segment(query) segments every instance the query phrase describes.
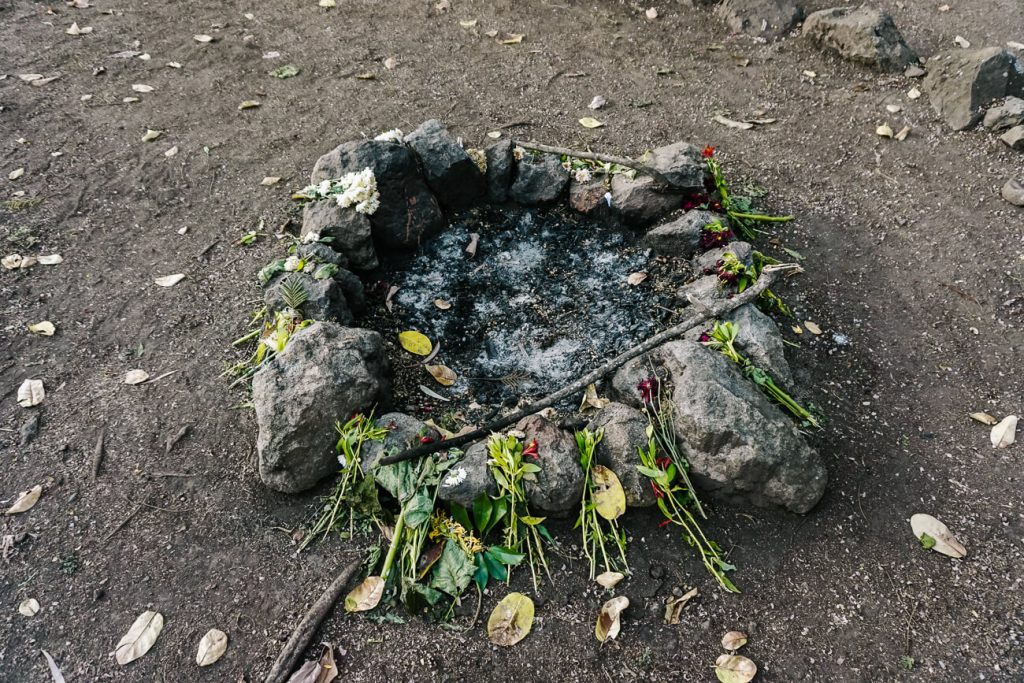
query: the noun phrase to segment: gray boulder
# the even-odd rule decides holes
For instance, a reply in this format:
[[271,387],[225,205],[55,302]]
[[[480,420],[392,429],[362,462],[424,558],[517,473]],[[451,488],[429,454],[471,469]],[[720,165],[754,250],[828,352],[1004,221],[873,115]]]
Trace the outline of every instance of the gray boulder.
[[982,111],[994,101],[1009,96],[1024,97],[1024,62],[1007,50],[995,47],[971,51],[960,50],[939,55],[929,61],[927,75],[923,81],[923,88],[928,93],[931,105],[938,115],[955,130],[965,130],[974,126],[982,117]]
[[712,249],[696,256],[693,263],[694,271],[699,274],[704,274],[715,271],[717,262],[722,259],[726,253],[732,253],[740,261],[748,267],[752,265],[752,259],[753,247],[745,241],[734,241],[725,246]]
[[332,199],[308,202],[303,209],[303,222],[301,232],[303,238],[310,234],[331,238],[330,248],[344,255],[351,267],[360,270],[371,270],[377,267],[379,263],[373,241],[370,221],[366,215],[357,212],[352,208],[343,208]]
[[535,155],[527,151],[521,160],[516,163],[514,179],[509,191],[509,199],[524,206],[537,206],[554,202],[560,199],[565,191],[569,181],[569,175],[556,156],[544,154]]
[[661,254],[669,256],[691,257],[699,250],[703,226],[721,220],[720,216],[711,212],[696,209],[688,211],[671,222],[655,227],[646,234],[643,240],[645,244]]
[[487,165],[485,179],[487,191],[487,200],[493,203],[504,203],[508,198],[509,188],[511,184],[514,167],[514,159],[512,153],[512,143],[510,139],[503,139],[489,146],[485,151]]
[[367,410],[388,398],[387,365],[380,335],[372,331],[345,327],[329,322],[317,322],[294,334],[284,350],[262,366],[253,377],[253,400],[258,428],[257,446],[261,479],[270,488],[284,492],[296,492],[309,489],[340,468],[334,449],[337,437],[335,422],[357,411]]
[[443,206],[453,211],[468,208],[482,199],[485,192],[484,177],[479,168],[440,121],[432,119],[423,123],[414,131],[405,137],[405,141],[415,152],[418,157],[428,186]]
[[998,133],[1024,124],[1024,99],[1010,96],[1000,105],[989,108],[981,124],[986,128]]
[[1024,184],[1014,179],[1009,179],[1004,185],[1001,190],[1001,195],[1005,201],[1014,205],[1024,207]]
[[269,315],[288,308],[281,291],[286,284],[298,279],[307,295],[305,302],[300,305],[298,309],[306,319],[332,321],[345,325],[355,320],[343,288],[334,278],[316,279],[305,273],[288,272],[276,275],[267,284],[264,290],[264,301]]
[[628,507],[647,507],[655,504],[656,500],[649,479],[637,471],[637,466],[641,464],[637,449],[649,445],[646,430],[649,422],[643,413],[624,404],[612,402],[597,412],[586,428],[592,430],[603,429],[603,437],[595,449],[596,462],[612,470],[617,476],[624,490]]
[[605,197],[608,189],[603,181],[595,179],[581,184],[574,179],[569,183],[569,204],[575,211],[595,219],[603,219],[611,217],[611,209]]
[[785,385],[793,385],[793,376],[785,357],[783,340],[776,323],[753,304],[746,304],[727,314],[723,319],[737,326],[737,346],[741,352],[760,368],[770,373],[774,379]]
[[540,415],[532,415],[520,421],[515,428],[526,434],[525,443],[529,444],[536,438],[538,446],[538,458],[535,463],[541,468],[536,482],[527,482],[525,487],[531,511],[537,514],[561,515],[577,511],[582,499],[584,479],[577,445],[573,436]]
[[498,488],[488,466],[489,455],[486,441],[480,441],[469,446],[460,460],[450,468],[438,487],[438,498],[445,501],[457,503],[469,509],[475,500],[482,494],[493,496],[498,495]]
[[731,31],[771,39],[778,38],[788,33],[804,18],[803,8],[792,0],[723,0],[716,8],[716,13],[726,24]]
[[694,145],[684,142],[679,142],[673,144],[656,148],[649,153],[645,160],[646,165],[657,171],[674,188],[682,192],[704,192],[704,181],[707,174],[707,165],[701,154],[701,149]]
[[691,298],[705,305],[709,305],[715,301],[729,298],[735,290],[723,286],[723,283],[716,273],[702,276],[682,287],[677,293],[677,298],[682,301],[690,301]]
[[296,254],[301,258],[305,260],[312,260],[318,263],[331,263],[342,268],[348,268],[348,260],[344,254],[334,250],[325,244],[318,242],[309,242],[297,244]]
[[422,438],[428,438],[436,441],[440,439],[440,432],[419,420],[404,413],[392,412],[381,415],[375,422],[376,426],[383,429],[387,429],[388,433],[382,441],[369,441],[363,444],[361,455],[361,466],[367,471],[375,468],[382,457],[395,454],[420,444]]
[[358,172],[368,167],[374,171],[380,196],[380,206],[369,218],[374,239],[380,246],[397,249],[413,249],[426,238],[440,231],[446,224],[443,214],[421,175],[413,152],[402,143],[369,140],[346,142],[319,158],[314,167],[310,182],[315,184],[325,179],[337,178],[349,172]]
[[866,7],[840,7],[815,12],[809,15],[803,25],[803,35],[822,47],[837,53],[845,59],[882,71],[899,72],[918,62],[918,56],[909,47],[890,16],[879,10]]
[[1024,125],[1020,125],[1012,128],[1002,135],[1000,137],[1001,142],[1002,141],[1014,150],[1024,151]]
[[827,482],[827,472],[819,454],[806,443],[790,419],[775,406],[722,355],[689,341],[667,343],[651,354],[652,358],[633,361],[617,373],[614,382],[616,387],[629,383],[636,373],[652,361],[663,367],[672,379],[673,423],[683,451],[690,463],[693,479],[705,490],[719,496],[743,500],[759,506],[778,506],[797,513],[806,513],[821,499]]
[[629,227],[640,229],[646,228],[681,207],[681,198],[678,194],[659,191],[656,183],[650,176],[641,176],[631,179],[622,174],[615,174],[611,180],[612,210],[622,223]]

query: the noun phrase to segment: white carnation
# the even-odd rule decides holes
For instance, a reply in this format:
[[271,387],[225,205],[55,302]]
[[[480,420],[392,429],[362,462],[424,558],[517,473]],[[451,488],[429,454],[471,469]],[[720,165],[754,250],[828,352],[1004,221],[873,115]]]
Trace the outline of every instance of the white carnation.
[[316,232],[309,232],[302,238],[302,242],[307,244],[312,243],[318,242],[321,238],[320,234]]
[[295,255],[290,255],[286,260],[284,264],[284,270],[290,272],[298,270],[300,261],[299,257]]
[[443,482],[443,486],[448,487],[453,487],[462,483],[467,477],[467,471],[462,467],[452,470],[446,477]]
[[573,174],[574,179],[579,183],[587,183],[591,181],[593,177],[590,169],[586,168],[579,168],[574,171]]
[[388,142],[402,142],[404,135],[400,129],[395,128],[387,131],[376,136],[373,140]]

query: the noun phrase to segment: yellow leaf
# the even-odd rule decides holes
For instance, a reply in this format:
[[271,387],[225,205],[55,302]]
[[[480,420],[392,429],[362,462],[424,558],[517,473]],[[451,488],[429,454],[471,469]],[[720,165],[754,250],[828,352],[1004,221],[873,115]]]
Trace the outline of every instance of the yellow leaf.
[[458,377],[456,373],[445,365],[425,365],[426,369],[438,383],[444,386],[452,386],[456,381]]
[[591,129],[602,127],[605,125],[603,123],[591,117],[584,117],[578,120],[583,127]]
[[807,330],[809,332],[815,335],[819,335],[823,333],[819,326],[815,323],[811,321],[805,321],[804,326]]
[[525,35],[523,34],[505,34],[501,37],[500,37],[498,43],[506,45],[518,44],[522,42]]
[[399,333],[399,340],[402,348],[411,353],[423,356],[429,355],[432,349],[432,341],[420,332],[410,330]]
[[348,612],[358,612],[372,610],[378,605],[381,599],[385,585],[385,581],[380,576],[370,576],[349,593],[345,600],[345,610]]
[[971,419],[989,426],[993,426],[1000,422],[996,418],[984,412],[976,412],[970,414]]
[[246,100],[241,103],[238,108],[239,110],[243,110],[255,108],[259,107],[261,103],[255,100]]
[[585,393],[580,408],[580,412],[585,412],[591,408],[599,410],[610,404],[610,399],[604,398],[600,398],[597,393],[596,384],[592,383],[586,387]]
[[621,625],[620,622],[620,615],[629,605],[629,599],[624,596],[618,596],[607,601],[602,607],[595,626],[595,636],[600,642],[604,642],[615,639],[619,633]]
[[599,585],[606,589],[613,589],[617,584],[623,580],[624,574],[612,571],[607,571],[597,576],[595,580]]
[[715,673],[721,683],[747,683],[753,679],[757,672],[757,668],[753,661],[745,657],[734,655],[726,655],[722,654],[716,661],[715,666]]
[[625,512],[626,506],[624,491],[616,474],[608,468],[601,465],[595,465],[591,474],[593,493],[593,498],[596,510],[600,516],[608,520],[615,520]]
[[489,618],[487,625],[488,636],[491,642],[497,645],[507,647],[517,643],[527,636],[532,627],[535,611],[534,604],[530,598],[518,592],[511,592],[497,604]]

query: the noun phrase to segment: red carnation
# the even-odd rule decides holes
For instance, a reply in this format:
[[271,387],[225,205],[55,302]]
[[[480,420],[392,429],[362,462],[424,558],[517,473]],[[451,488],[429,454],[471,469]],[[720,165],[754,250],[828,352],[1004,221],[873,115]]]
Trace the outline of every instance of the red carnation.
[[715,148],[711,146],[706,146],[702,151],[702,157],[707,159],[713,157],[715,153]]

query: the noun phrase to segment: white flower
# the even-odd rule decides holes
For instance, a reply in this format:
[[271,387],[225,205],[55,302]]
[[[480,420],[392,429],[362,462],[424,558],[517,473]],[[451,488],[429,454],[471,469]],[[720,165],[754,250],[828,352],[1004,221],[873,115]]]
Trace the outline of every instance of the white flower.
[[404,136],[402,130],[395,128],[380,134],[375,137],[374,140],[388,142],[401,142]]
[[321,237],[319,233],[311,231],[302,238],[302,242],[306,244],[318,242]]
[[462,483],[467,477],[467,472],[464,467],[460,467],[451,471],[446,477],[443,482],[443,486],[448,487],[453,487]]
[[526,150],[520,146],[516,146],[512,151],[515,160],[520,161],[523,159]]
[[298,270],[300,261],[299,257],[296,255],[290,255],[286,260],[284,264],[284,270],[290,272]]
[[346,208],[354,205],[357,212],[369,215],[373,214],[379,206],[379,195],[377,188],[375,176],[372,169],[368,167],[358,173],[349,173],[340,180],[340,184],[344,187],[344,191],[336,197],[337,204]]
[[303,267],[302,272],[307,273],[313,273],[316,269],[316,264],[312,261],[307,261]]
[[322,181],[321,181],[317,187],[317,193],[322,197],[326,197],[331,193],[332,185],[331,180],[327,179]]
[[587,183],[591,181],[593,176],[589,168],[581,168],[574,170],[573,175],[574,179],[579,183]]
[[474,162],[478,167],[482,173],[486,173],[487,167],[487,161],[485,152],[483,150],[476,148],[471,148],[466,150],[467,154]]
[[603,198],[606,202],[609,208],[612,206],[612,196],[611,192],[606,192]]

